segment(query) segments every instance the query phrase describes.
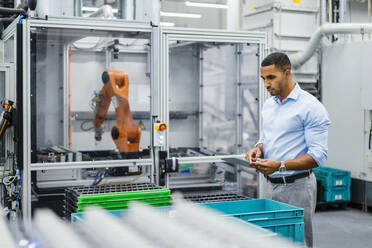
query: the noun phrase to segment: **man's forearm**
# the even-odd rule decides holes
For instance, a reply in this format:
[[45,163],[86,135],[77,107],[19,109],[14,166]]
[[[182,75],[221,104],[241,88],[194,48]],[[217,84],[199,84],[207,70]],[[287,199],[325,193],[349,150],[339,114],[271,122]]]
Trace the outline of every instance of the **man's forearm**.
[[286,160],[285,163],[286,170],[306,170],[311,169],[317,167],[317,164],[313,157],[308,154],[305,154],[291,160]]

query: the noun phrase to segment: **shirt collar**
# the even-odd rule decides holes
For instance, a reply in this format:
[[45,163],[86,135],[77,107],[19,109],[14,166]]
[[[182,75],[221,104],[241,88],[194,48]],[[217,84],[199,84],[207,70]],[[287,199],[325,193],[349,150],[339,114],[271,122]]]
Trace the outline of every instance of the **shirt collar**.
[[[286,102],[288,99],[292,99],[296,101],[298,99],[300,92],[300,88],[298,84],[298,83],[295,82],[295,86],[291,91],[289,95],[282,101],[282,103]],[[277,103],[279,104],[281,103],[278,96],[275,96],[274,98]]]

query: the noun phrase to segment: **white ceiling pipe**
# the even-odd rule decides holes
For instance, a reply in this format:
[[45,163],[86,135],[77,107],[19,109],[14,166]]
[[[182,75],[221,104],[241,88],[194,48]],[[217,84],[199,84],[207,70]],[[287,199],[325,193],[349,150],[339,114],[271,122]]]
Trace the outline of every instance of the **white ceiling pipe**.
[[292,65],[295,68],[302,66],[314,53],[316,49],[317,49],[323,35],[336,34],[357,34],[372,33],[372,24],[364,23],[345,23],[331,24],[327,23],[318,28],[311,38],[307,47],[304,51],[291,55],[290,57]]

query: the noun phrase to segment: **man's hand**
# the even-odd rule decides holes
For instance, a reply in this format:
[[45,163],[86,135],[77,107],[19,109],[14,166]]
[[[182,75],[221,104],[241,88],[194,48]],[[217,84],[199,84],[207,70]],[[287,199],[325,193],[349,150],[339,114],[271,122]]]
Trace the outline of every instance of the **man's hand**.
[[250,163],[258,161],[256,160],[262,156],[262,152],[260,148],[259,147],[255,147],[257,148],[254,148],[250,150],[246,153],[245,159],[249,161],[250,161]]
[[266,160],[255,161],[257,162],[251,162],[250,165],[251,166],[255,168],[262,173],[267,176],[278,170],[281,164],[281,162],[279,161],[270,160],[264,159]]

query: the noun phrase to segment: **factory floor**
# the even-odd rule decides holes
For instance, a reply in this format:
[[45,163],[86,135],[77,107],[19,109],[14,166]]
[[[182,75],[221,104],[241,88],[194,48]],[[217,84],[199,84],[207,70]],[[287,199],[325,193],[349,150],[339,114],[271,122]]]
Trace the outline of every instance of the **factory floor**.
[[329,208],[325,210],[320,210],[316,211],[313,221],[314,243],[314,248],[347,248],[372,247],[372,212],[370,211],[367,213],[356,208],[348,207],[344,209]]

